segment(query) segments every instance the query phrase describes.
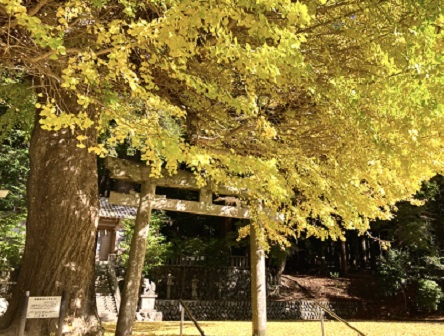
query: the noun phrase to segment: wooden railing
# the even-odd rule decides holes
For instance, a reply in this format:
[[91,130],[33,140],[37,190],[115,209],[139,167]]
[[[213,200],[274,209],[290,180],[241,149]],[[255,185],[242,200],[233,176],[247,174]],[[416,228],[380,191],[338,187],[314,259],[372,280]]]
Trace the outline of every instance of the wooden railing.
[[351,329],[358,333],[361,336],[366,336],[365,334],[356,328],[351,325],[346,321],[340,317],[335,313],[331,310],[316,301],[313,302],[320,308],[322,312],[321,317],[321,322],[322,336],[324,336],[324,316],[323,312],[325,312],[338,321],[343,323]]
[[166,263],[167,265],[176,266],[198,266],[204,264],[205,260],[205,256],[178,256],[180,257],[172,258],[168,259]]
[[186,312],[188,316],[192,321],[198,330],[201,336],[205,336],[205,334],[198,322],[191,312],[191,311],[184,302],[183,300],[179,299],[179,308],[181,312],[180,332],[180,336],[184,335],[183,334],[184,312],[185,313]]
[[251,267],[250,266],[250,261],[248,257],[246,256],[230,256],[229,258],[230,264],[229,262],[230,267],[247,268]]

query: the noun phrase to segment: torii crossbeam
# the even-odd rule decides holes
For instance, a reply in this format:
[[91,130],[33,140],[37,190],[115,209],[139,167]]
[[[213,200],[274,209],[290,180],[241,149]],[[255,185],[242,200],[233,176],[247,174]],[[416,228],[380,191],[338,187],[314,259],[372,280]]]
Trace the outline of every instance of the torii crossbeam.
[[[111,158],[107,158],[106,166],[110,170],[111,178],[131,181],[142,184],[141,194],[127,194],[111,192],[109,203],[119,205],[138,206],[134,235],[131,244],[129,265],[125,278],[125,286],[119,312],[119,317],[116,329],[116,335],[127,335],[128,331],[132,329],[133,319],[135,315],[139,285],[138,280],[141,276],[145,253],[149,222],[152,209],[191,213],[202,215],[250,219],[250,211],[247,207],[213,204],[213,193],[211,187],[199,188],[196,180],[193,174],[185,171],[179,171],[176,175],[159,178],[150,177],[151,172],[149,167],[126,160]],[[265,253],[258,240],[254,228],[251,228],[250,235],[252,321],[252,336],[266,336],[267,332],[266,325],[266,288],[265,265]],[[156,186],[181,189],[199,190],[199,202],[166,198],[155,194]],[[234,188],[230,186],[217,186],[217,194],[231,196],[248,195],[247,191]]]

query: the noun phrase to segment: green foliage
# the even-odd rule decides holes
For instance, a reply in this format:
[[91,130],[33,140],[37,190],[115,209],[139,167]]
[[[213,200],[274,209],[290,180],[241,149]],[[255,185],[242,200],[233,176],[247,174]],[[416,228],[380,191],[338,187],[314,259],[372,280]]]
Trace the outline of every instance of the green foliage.
[[[167,222],[169,221],[168,217],[162,212],[153,211],[151,215],[151,219],[148,232],[147,245],[145,256],[145,262],[143,270],[145,274],[149,274],[149,271],[152,267],[160,265],[166,260],[171,245],[160,232],[160,228]],[[123,240],[120,244],[121,251],[118,255],[118,262],[125,268],[129,259],[129,254],[135,221],[128,219],[123,221]]]
[[415,297],[409,297],[409,300],[413,300],[414,305],[421,311],[429,312],[437,310],[439,304],[444,297],[441,288],[433,279],[438,274],[440,274],[444,268],[440,263],[440,259],[436,257],[424,256],[426,257],[419,257],[402,250],[391,249],[387,252],[385,257],[380,258],[378,269],[379,287],[383,296],[394,296],[401,292],[406,293],[416,289]]
[[219,267],[228,266],[229,256],[231,255],[231,251],[230,247],[235,244],[235,240],[230,236],[225,238],[199,237],[192,237],[185,239],[175,239],[171,241],[173,247],[169,253],[169,257],[173,259],[184,258],[182,259],[193,261],[193,263],[204,266],[213,267]]
[[9,74],[6,72],[1,73],[1,66],[0,69],[0,142],[2,142],[16,130],[19,129],[29,138],[30,132],[33,124],[35,109],[34,105],[35,103],[36,97],[29,82],[25,80],[19,75]]
[[25,230],[22,224],[26,218],[26,184],[29,168],[29,160],[27,138],[27,132],[16,128],[9,130],[9,137],[3,139],[0,145],[0,189],[6,189],[10,191],[6,198],[0,198],[0,270],[5,270],[18,267],[21,259],[25,240]]
[[23,223],[26,217],[24,214],[18,215],[11,215],[3,218],[0,212],[0,271],[4,271],[19,267],[25,243],[25,229]]
[[439,249],[442,249],[442,241],[444,237],[444,227],[442,217],[443,216],[442,197],[444,189],[444,181],[442,175],[437,175],[428,181],[424,182],[421,189],[416,194],[414,198],[422,202],[418,205],[414,205],[407,202],[400,202],[396,204],[397,210],[393,219],[389,221],[377,221],[372,224],[372,231],[377,232],[384,240],[391,241],[391,246],[397,249],[401,249],[410,252],[414,260],[418,260],[424,257],[439,257]]
[[5,215],[6,210],[20,213],[26,212],[26,184],[29,168],[29,145],[26,140],[27,138],[27,132],[17,129],[9,131],[9,137],[3,140],[0,144],[0,188],[9,190],[10,192],[6,198],[0,198],[0,214]]
[[408,272],[410,265],[410,257],[409,253],[400,250],[390,249],[385,257],[380,258],[379,263],[378,272],[379,282],[379,286],[381,293],[385,296],[393,296],[397,294],[406,284],[408,277]]
[[181,258],[184,262],[189,261],[194,264],[211,267],[219,267],[228,266],[230,255],[244,255],[245,251],[249,245],[247,239],[238,239],[238,228],[245,225],[245,221],[238,221],[233,224],[233,231],[220,230],[225,224],[221,218],[217,218],[205,216],[191,216],[172,214],[172,225],[163,231],[172,245],[169,252],[169,257],[173,260],[178,260]]
[[333,278],[339,278],[339,272],[329,272],[330,277]]
[[429,312],[437,310],[439,304],[444,297],[442,290],[438,284],[434,280],[420,279],[418,282],[417,293],[417,297],[416,301],[419,309],[423,311]]
[[444,191],[444,181],[442,175],[437,175],[429,181],[423,183],[422,187],[415,197],[425,203],[419,206],[415,206],[406,202],[398,203],[396,216],[392,221],[375,223],[374,229],[385,239],[392,241],[392,249],[380,260],[378,271],[382,291],[384,295],[394,295],[403,290],[416,291],[416,296],[411,295],[418,309],[425,311],[435,311],[440,298],[440,291],[433,280],[437,280],[444,267],[440,261],[440,246],[443,237],[442,206],[442,191]]

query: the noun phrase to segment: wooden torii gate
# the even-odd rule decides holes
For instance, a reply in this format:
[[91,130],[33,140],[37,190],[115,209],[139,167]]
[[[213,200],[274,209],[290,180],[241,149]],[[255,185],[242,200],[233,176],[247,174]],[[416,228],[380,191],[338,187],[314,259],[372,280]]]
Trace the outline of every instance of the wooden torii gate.
[[[141,184],[141,194],[126,194],[111,192],[109,202],[113,204],[131,206],[138,206],[136,221],[129,259],[131,261],[125,274],[125,286],[121,302],[116,330],[116,336],[131,335],[132,327],[135,314],[139,288],[139,281],[141,277],[145,254],[149,223],[152,209],[191,213],[203,215],[246,219],[250,218],[250,209],[238,206],[222,205],[213,204],[213,193],[211,187],[198,188],[196,179],[192,173],[180,171],[175,175],[156,179],[150,176],[150,168],[145,165],[135,163],[127,160],[108,158],[106,165],[111,174],[111,178],[127,180]],[[251,281],[252,336],[267,336],[266,297],[265,253],[259,242],[255,230],[251,226],[250,235]],[[156,186],[172,188],[199,190],[199,202],[166,198],[155,194]],[[218,194],[226,196],[237,196],[248,193],[228,186],[217,186]]]

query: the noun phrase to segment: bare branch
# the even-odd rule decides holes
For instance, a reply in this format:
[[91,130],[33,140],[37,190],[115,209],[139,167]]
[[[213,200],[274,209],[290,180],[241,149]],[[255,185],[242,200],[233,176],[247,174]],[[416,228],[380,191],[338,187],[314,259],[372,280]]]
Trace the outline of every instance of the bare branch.
[[[57,51],[55,50],[51,50],[47,52],[36,57],[30,59],[31,62],[35,63],[48,58],[55,54],[57,54]],[[73,48],[68,48],[70,49],[66,49],[66,54],[77,54],[82,52],[82,50],[81,49]]]

